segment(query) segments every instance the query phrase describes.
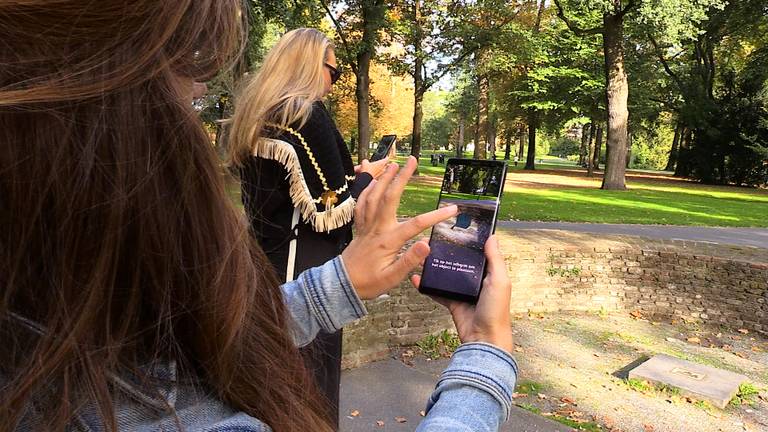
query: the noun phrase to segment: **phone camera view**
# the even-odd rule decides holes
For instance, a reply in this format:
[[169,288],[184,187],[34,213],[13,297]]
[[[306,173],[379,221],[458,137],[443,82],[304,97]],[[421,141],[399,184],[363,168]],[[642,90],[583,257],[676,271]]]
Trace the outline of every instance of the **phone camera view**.
[[459,207],[457,216],[437,224],[434,228],[430,242],[431,252],[425,263],[422,285],[431,288],[473,297],[478,296],[481,286],[485,261],[484,244],[492,232],[501,191],[503,187],[504,165],[478,165],[448,164],[442,186],[439,207],[455,204]]

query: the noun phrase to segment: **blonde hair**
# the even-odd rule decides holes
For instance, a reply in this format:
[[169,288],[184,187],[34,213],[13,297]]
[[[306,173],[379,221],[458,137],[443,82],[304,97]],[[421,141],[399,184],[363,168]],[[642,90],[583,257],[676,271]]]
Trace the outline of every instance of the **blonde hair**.
[[322,98],[325,84],[323,72],[328,53],[334,47],[328,38],[320,31],[310,28],[300,28],[289,32],[282,36],[265,58],[257,74],[249,81],[240,94],[232,121],[229,148],[229,163],[239,166],[254,149],[266,123],[275,123],[282,126],[294,125],[298,127],[303,126],[310,114],[314,102]]

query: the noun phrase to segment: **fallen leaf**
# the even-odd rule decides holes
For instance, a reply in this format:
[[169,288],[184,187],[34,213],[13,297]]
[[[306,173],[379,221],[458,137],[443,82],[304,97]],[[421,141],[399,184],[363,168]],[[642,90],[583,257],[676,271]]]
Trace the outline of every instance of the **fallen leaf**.
[[544,400],[548,399],[548,396],[544,394],[540,393],[538,393],[537,396],[539,399]]
[[642,314],[639,310],[635,310],[635,311],[630,312],[630,316],[636,319],[642,318]]
[[516,392],[512,394],[513,399],[514,399],[526,397],[529,395],[525,393],[518,393]]
[[744,334],[748,334],[749,332],[749,330],[742,328],[737,330],[738,332]]
[[425,411],[423,411],[423,410],[419,412],[420,416],[425,417],[426,414]]
[[728,352],[732,351],[732,346],[726,344],[721,347],[723,350]]
[[698,344],[701,342],[700,338],[696,337],[691,337],[687,339],[688,342],[694,344]]
[[665,340],[668,342],[678,342],[679,340],[675,338],[671,337],[667,337]]
[[596,353],[593,353],[593,356],[598,357],[600,357],[600,354]]
[[352,410],[350,413],[350,414],[352,417],[356,417],[360,414],[358,410]]
[[643,427],[644,431],[647,432],[652,432],[654,431],[654,427],[652,425],[644,424]]
[[739,352],[734,352],[735,355],[741,358],[748,359],[748,356],[746,354]]
[[752,346],[751,349],[754,352],[763,352],[763,351],[760,347],[756,346]]
[[382,427],[385,425],[385,422],[381,420],[377,420],[376,422],[377,426]]
[[399,416],[394,418],[396,422],[400,423],[404,423],[408,420],[404,417],[401,417]]
[[569,404],[574,405],[575,403],[576,402],[572,399],[567,397],[563,397],[559,400],[562,402],[566,404]]
[[522,347],[516,346],[515,349],[516,352],[522,352],[524,351]]
[[550,412],[542,412],[541,415],[544,416],[549,417],[554,415],[554,413]]

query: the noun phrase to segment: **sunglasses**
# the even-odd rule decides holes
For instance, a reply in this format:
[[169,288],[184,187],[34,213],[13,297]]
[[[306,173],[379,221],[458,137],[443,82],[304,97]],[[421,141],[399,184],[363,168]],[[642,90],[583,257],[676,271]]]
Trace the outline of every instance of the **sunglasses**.
[[323,64],[329,69],[331,76],[331,81],[332,85],[336,83],[340,77],[341,75],[341,71],[335,67],[332,66],[327,63]]

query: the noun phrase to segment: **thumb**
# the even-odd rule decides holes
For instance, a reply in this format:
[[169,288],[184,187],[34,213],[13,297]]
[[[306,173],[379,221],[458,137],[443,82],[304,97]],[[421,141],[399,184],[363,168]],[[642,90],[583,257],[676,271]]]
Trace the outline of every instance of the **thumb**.
[[390,266],[390,275],[387,276],[397,280],[404,280],[410,272],[423,263],[426,258],[429,254],[430,250],[429,246],[423,241],[419,241],[414,244]]

